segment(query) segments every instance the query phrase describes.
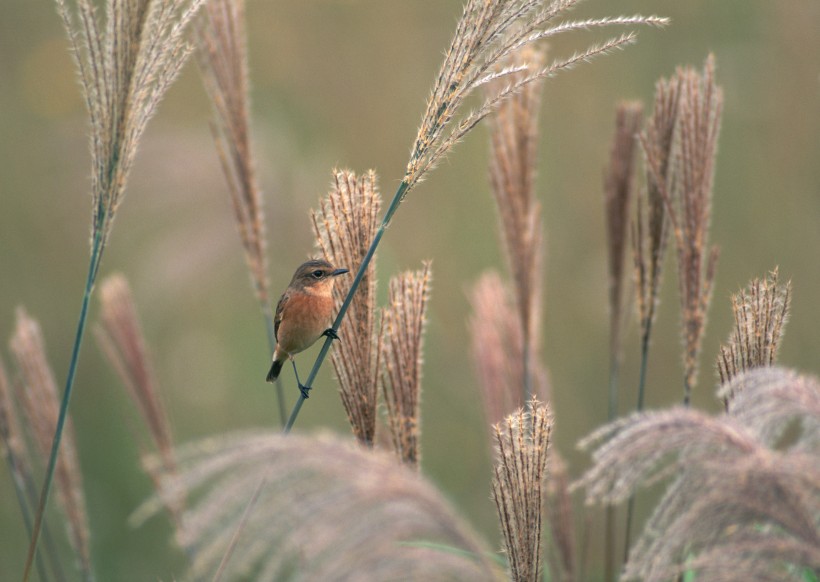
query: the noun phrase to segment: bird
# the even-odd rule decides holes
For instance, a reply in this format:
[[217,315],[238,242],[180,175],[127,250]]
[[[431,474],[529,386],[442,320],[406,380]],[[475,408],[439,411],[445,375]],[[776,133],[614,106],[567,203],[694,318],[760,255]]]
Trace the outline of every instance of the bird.
[[309,388],[301,384],[295,364],[294,356],[310,347],[322,336],[339,339],[337,333],[330,325],[334,304],[332,293],[336,277],[349,272],[347,268],[337,268],[325,260],[313,259],[304,263],[297,268],[289,285],[278,301],[274,318],[274,332],[276,343],[272,358],[272,363],[267,376],[267,382],[273,382],[277,379],[286,360],[291,359],[301,395],[307,399]]

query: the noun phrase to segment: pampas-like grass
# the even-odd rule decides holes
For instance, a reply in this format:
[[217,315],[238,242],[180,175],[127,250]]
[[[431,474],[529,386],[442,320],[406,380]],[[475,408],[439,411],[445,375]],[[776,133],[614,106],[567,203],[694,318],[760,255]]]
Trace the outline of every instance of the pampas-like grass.
[[[690,570],[708,580],[801,580],[801,571],[820,569],[820,447],[820,382],[780,368],[763,368],[739,375],[722,390],[734,392],[735,412],[714,417],[681,407],[653,413],[639,413],[601,428],[581,443],[583,447],[597,446],[593,454],[594,465],[578,483],[586,488],[588,501],[621,501],[637,488],[671,476],[672,480],[629,557],[623,580],[661,581]],[[799,420],[802,428],[792,442],[780,444],[778,438],[793,419]]]
[[541,579],[542,559],[542,532],[543,514],[542,503],[545,496],[548,450],[552,425],[552,415],[548,406],[534,399],[527,403],[526,410],[521,408],[493,427],[497,452],[492,491],[504,540],[511,579],[516,582],[535,582]]
[[421,458],[421,419],[420,410],[421,388],[421,369],[423,357],[423,341],[431,279],[430,262],[425,262],[420,271],[403,273],[390,279],[388,298],[388,307],[382,310],[381,330],[382,360],[381,384],[383,389],[388,425],[394,450],[401,461],[418,469]]
[[[173,498],[183,491],[191,498],[199,499],[184,514],[178,534],[182,545],[190,549],[193,558],[189,578],[210,577],[224,556],[224,549],[237,529],[242,530],[232,556],[220,572],[225,579],[281,580],[296,575],[309,580],[499,580],[501,574],[486,557],[487,551],[431,485],[390,456],[331,438],[258,433],[223,436],[177,449],[182,479],[167,482],[159,496]],[[144,517],[160,508],[162,501],[156,500],[142,509],[136,518]],[[254,511],[242,516],[248,497],[257,496]],[[276,475],[276,481],[257,488],[267,475]]]
[[[778,285],[778,271],[776,267],[766,278],[753,280],[746,289],[732,296],[732,308],[735,320],[735,326],[726,344],[722,345],[717,360],[717,367],[721,384],[726,384],[739,374],[754,368],[774,365],[784,328],[788,319],[791,300],[791,281],[783,285]],[[731,399],[729,394],[726,401],[727,408]]]
[[[332,355],[333,366],[339,381],[341,398],[354,433],[363,444],[372,445],[375,433],[380,349],[376,326],[376,276],[374,259],[369,265],[361,281],[360,288],[350,304],[349,313],[339,329],[340,342]],[[311,221],[317,244],[324,258],[332,264],[352,270],[356,269],[363,261],[378,224],[377,218],[381,202],[375,172],[371,171],[359,177],[347,170],[336,170],[330,192],[321,202],[318,209],[311,212]],[[339,280],[334,287],[333,295],[337,313],[350,290],[351,284],[348,280]]]
[[[98,345],[114,369],[140,413],[162,462],[160,470],[149,474],[156,485],[163,476],[172,476],[177,472],[173,449],[173,438],[165,407],[162,401],[136,308],[127,280],[121,275],[112,275],[103,281],[101,288],[101,301],[102,305],[101,322],[95,330]],[[180,509],[181,499],[168,508],[174,516]],[[143,446],[143,455],[148,454],[148,448]]]

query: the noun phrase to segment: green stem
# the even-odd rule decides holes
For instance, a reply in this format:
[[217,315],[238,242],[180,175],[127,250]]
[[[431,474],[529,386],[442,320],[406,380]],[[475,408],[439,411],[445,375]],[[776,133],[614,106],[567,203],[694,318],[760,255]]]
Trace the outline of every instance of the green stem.
[[[333,331],[338,330],[355,293],[374,255],[380,241],[396,210],[407,193],[410,184],[404,179],[400,184],[364,257],[360,265],[347,295],[332,326]],[[306,389],[310,390],[321,366],[329,351],[333,340],[331,337],[327,337],[316,359],[305,384]],[[283,430],[285,434],[289,433],[300,411],[305,399],[301,393]]]
[[[604,565],[605,575],[604,579],[608,582],[616,579],[615,570],[615,559],[616,513],[615,508],[612,504],[606,507],[605,518],[605,544]],[[620,362],[617,354],[612,352],[610,362],[610,371],[609,380],[607,421],[611,422],[616,418],[618,411],[619,390],[618,387],[619,382]]]
[[[43,485],[40,495],[36,516],[23,577],[23,582],[28,582],[31,573],[31,569],[42,529],[43,521],[55,470],[63,431],[66,420],[87,319],[89,305],[95,282],[103,247],[102,242],[103,238],[101,224],[95,230],[88,273],[66,382]],[[86,578],[91,578],[90,572],[86,572]]]
[[[636,411],[641,412],[644,407],[644,401],[646,377],[649,348],[649,342],[651,331],[651,319],[645,329],[642,337],[641,354],[641,359],[637,405]],[[628,504],[625,533],[624,564],[628,561],[630,549],[631,533],[635,503],[635,494],[629,496]]]

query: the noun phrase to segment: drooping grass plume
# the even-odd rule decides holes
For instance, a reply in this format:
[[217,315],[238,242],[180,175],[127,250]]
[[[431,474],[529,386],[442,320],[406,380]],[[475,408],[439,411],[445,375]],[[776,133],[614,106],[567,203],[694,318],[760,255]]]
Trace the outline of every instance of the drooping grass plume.
[[[524,359],[524,344],[522,331],[512,292],[496,272],[490,271],[482,275],[469,294],[471,313],[468,323],[470,331],[472,361],[482,394],[482,400],[489,425],[500,422],[511,412],[527,404],[522,398],[524,392],[522,388],[525,384],[523,363]],[[533,381],[534,392],[540,399],[547,400],[549,391],[547,373],[537,357],[530,362],[530,371]]]
[[[721,384],[724,385],[743,372],[755,368],[774,365],[783,332],[788,319],[791,299],[791,281],[783,285],[778,285],[778,270],[776,267],[765,279],[753,279],[747,288],[732,296],[732,305],[735,321],[735,327],[731,333],[727,343],[721,346],[717,362],[717,367]],[[728,409],[732,397],[729,393],[725,402]]]
[[[583,447],[598,446],[592,455],[595,463],[579,483],[586,488],[588,501],[619,501],[639,487],[668,477],[672,479],[634,548],[624,574],[623,580],[667,580],[689,569],[701,580],[801,580],[804,569],[816,571],[820,566],[820,431],[820,384],[817,380],[778,368],[762,368],[739,375],[722,390],[735,390],[736,413],[714,417],[682,407],[654,413],[639,413],[606,426],[581,442]],[[779,435],[796,418],[802,426],[792,441],[778,443]]]
[[488,82],[525,69],[521,67],[499,69],[498,65],[520,48],[564,32],[614,25],[624,26],[641,25],[663,26],[668,22],[665,18],[636,16],[553,23],[576,4],[579,0],[559,0],[548,3],[530,0],[468,0],[430,97],[406,170],[404,182],[409,190],[473,127],[508,97],[533,81],[551,76],[564,69],[634,42],[636,33],[629,32],[588,48],[565,59],[556,59],[545,67],[530,71],[516,80],[510,80],[507,88],[487,99],[479,108],[455,122],[459,110],[465,99],[478,87]]
[[497,452],[492,491],[504,540],[510,576],[516,582],[541,580],[543,511],[542,506],[546,486],[548,450],[552,425],[552,416],[548,405],[533,399],[528,404],[527,409],[521,408],[493,427]]
[[[636,33],[628,32],[597,45],[591,46],[565,59],[557,59],[542,69],[510,85],[494,97],[485,101],[478,109],[456,121],[465,100],[478,86],[517,71],[496,68],[506,57],[524,46],[563,32],[613,25],[622,26],[642,25],[663,26],[669,22],[666,18],[636,16],[570,21],[552,25],[553,21],[576,4],[579,0],[557,0],[546,5],[538,0],[467,0],[462,14],[429,98],[403,177],[378,227],[332,328],[337,331],[385,230],[404,198],[423,177],[474,127],[504,101],[530,83],[630,44],[636,40]],[[327,338],[304,385],[310,388],[330,348],[332,339]],[[290,431],[304,401],[303,396],[297,402],[285,426],[285,433]]]
[[556,582],[570,582],[583,579],[579,576],[578,567],[578,556],[575,532],[574,514],[572,504],[569,476],[566,463],[553,446],[548,459],[548,470],[549,478],[546,485],[546,517],[550,528],[549,553],[550,579]]
[[[395,458],[326,436],[317,438],[256,432],[223,437],[181,447],[177,452],[182,470],[181,481],[169,481],[162,495],[177,496],[180,488],[199,501],[184,514],[178,536],[184,547],[191,548],[194,558],[188,578],[210,577],[218,566],[251,494],[259,495],[254,510],[248,514],[233,553],[221,572],[224,579],[282,580],[295,575],[312,580],[388,580],[407,579],[498,580],[500,574],[487,559],[486,549],[456,516],[439,493],[418,474],[395,462]],[[257,490],[258,482],[267,475],[276,475],[276,480]],[[159,501],[142,509],[142,513],[158,510]]]
[[[522,331],[523,401],[528,402],[534,393],[530,367],[539,352],[540,341],[543,259],[543,230],[540,204],[536,198],[535,181],[537,158],[538,121],[543,85],[543,78],[524,86],[520,91],[501,103],[493,115],[487,117],[491,135],[491,145],[489,177],[499,217],[501,237],[513,283],[518,320]],[[542,69],[546,54],[544,50],[527,45],[499,64],[499,69],[521,69],[506,77],[498,78],[486,85],[485,95],[491,99],[504,90],[508,84],[517,82]]]
[[70,42],[89,116],[90,129],[92,216],[90,260],[77,328],[64,390],[37,512],[23,578],[24,582],[29,579],[52,483],[84,334],[89,304],[102,257],[116,212],[121,201],[140,138],[163,96],[178,74],[192,50],[185,37],[187,26],[204,0],[111,0],[105,3],[105,21],[98,18],[94,3],[90,0],[76,0],[76,8],[71,9],[65,0],[56,0],[57,8]]
[[[376,328],[376,282],[375,261],[371,261],[361,281],[360,289],[350,304],[348,317],[343,321],[339,330],[340,341],[332,355],[332,362],[339,381],[341,398],[354,433],[363,444],[372,445],[375,432],[379,368],[379,339]],[[326,260],[332,264],[353,270],[362,264],[377,227],[381,200],[375,174],[372,170],[359,177],[347,170],[336,170],[330,192],[321,202],[318,209],[311,212],[311,220],[318,247]],[[351,283],[346,278],[338,281],[333,291],[337,312],[350,291]]]
[[[173,438],[166,411],[161,398],[151,359],[147,349],[136,308],[127,280],[121,275],[112,275],[103,281],[101,288],[102,320],[95,330],[97,343],[119,377],[140,413],[162,462],[161,470],[150,475],[156,485],[163,475],[173,476],[176,472],[176,463],[173,451]],[[180,510],[178,503],[168,508],[174,514]],[[148,454],[148,448],[144,446],[143,454]]]
[[[670,161],[671,165],[672,185],[661,189],[675,236],[681,309],[684,373],[684,404],[689,405],[692,390],[697,380],[699,354],[712,290],[718,253],[717,247],[709,247],[708,242],[715,160],[723,101],[722,90],[716,86],[714,56],[707,57],[702,75],[691,68],[679,69],[676,73],[678,88],[676,127],[677,146]],[[645,150],[653,178],[661,185],[664,181],[662,160],[652,156]]]
[[[640,129],[643,107],[640,102],[621,102],[616,109],[615,133],[610,149],[610,162],[605,170],[603,184],[608,267],[608,291],[610,321],[608,406],[607,421],[612,421],[618,414],[620,365],[623,353],[622,339],[626,323],[626,253],[631,205],[634,197],[634,183],[637,135]],[[610,581],[614,579],[615,561],[615,508],[607,507],[605,519],[605,555],[604,560],[605,580]]]
[[[48,459],[59,414],[59,399],[56,382],[49,365],[39,324],[28,316],[24,309],[18,307],[16,328],[10,346],[22,378],[18,393],[33,442],[44,463]],[[65,424],[62,452],[56,464],[55,477],[57,496],[64,515],[69,541],[77,559],[83,580],[93,579],[90,551],[90,536],[82,480],[72,423],[69,417]]]
[[382,367],[381,383],[383,387],[389,429],[394,450],[399,458],[408,465],[418,468],[421,457],[420,399],[421,395],[421,371],[423,356],[423,342],[426,320],[426,309],[429,298],[431,274],[429,261],[424,263],[420,271],[403,273],[390,279],[388,295],[388,307],[383,309],[381,321]]

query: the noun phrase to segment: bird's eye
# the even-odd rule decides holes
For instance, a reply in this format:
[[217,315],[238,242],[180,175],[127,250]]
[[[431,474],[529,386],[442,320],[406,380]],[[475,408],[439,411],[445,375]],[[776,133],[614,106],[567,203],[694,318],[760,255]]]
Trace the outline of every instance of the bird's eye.
[[323,277],[324,273],[322,270],[317,270],[311,273],[314,278],[319,279]]

